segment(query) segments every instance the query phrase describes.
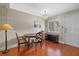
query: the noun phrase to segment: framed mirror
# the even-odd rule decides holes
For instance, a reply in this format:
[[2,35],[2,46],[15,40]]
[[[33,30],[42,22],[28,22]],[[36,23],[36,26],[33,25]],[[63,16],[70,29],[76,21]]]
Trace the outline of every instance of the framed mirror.
[[48,32],[60,31],[59,30],[60,26],[60,22],[56,20],[51,20],[53,21],[48,21]]

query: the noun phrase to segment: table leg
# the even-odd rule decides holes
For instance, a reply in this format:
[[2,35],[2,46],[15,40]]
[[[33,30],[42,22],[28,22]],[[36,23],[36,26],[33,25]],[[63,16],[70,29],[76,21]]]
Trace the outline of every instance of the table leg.
[[28,37],[28,50],[30,47],[30,37]]

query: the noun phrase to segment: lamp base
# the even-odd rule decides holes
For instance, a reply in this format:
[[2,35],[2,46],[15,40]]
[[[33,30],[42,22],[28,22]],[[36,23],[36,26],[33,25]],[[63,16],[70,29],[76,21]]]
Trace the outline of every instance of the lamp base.
[[8,53],[9,50],[4,50],[6,51],[2,51],[3,54]]

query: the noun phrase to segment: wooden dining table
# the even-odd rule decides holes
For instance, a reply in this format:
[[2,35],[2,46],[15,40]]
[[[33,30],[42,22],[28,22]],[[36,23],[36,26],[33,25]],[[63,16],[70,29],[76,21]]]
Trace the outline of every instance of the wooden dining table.
[[26,40],[26,37],[28,42],[27,41],[28,50],[30,48],[31,42],[30,44],[31,38],[35,38],[36,40],[36,34],[35,33],[33,34],[26,34],[24,35]]

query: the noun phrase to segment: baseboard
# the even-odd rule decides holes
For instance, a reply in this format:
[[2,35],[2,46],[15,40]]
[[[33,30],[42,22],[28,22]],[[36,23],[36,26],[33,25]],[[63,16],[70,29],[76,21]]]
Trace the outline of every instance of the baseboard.
[[68,45],[79,48],[79,45],[71,44],[66,43],[62,41],[59,41],[59,43]]
[[71,44],[65,43],[65,44],[75,47],[79,48],[79,45]]
[[[17,47],[17,44],[13,44],[15,45],[10,45],[9,44],[8,49],[12,48]],[[6,47],[1,47],[0,51],[3,51],[5,48]]]
[[64,44],[66,44],[62,41],[59,41],[59,43]]
[[9,46],[8,49],[12,48],[17,47],[17,44],[16,44]]

